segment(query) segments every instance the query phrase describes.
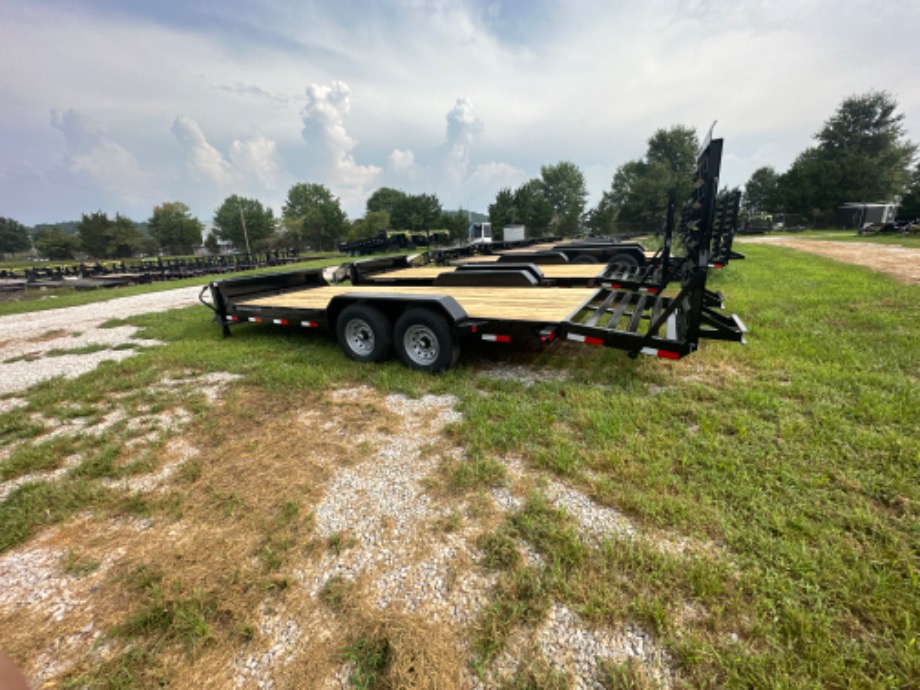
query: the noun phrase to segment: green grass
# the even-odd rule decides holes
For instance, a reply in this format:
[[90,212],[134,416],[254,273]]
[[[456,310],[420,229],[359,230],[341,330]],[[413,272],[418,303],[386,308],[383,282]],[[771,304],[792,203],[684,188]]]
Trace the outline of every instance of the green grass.
[[[243,375],[240,385],[287,401],[305,390],[365,383],[387,392],[455,394],[464,418],[449,431],[468,459],[448,465],[447,490],[469,497],[508,480],[501,457],[518,457],[532,470],[561,481],[626,514],[641,535],[634,540],[611,534],[599,549],[584,544],[573,517],[556,508],[537,485],[524,506],[483,537],[484,565],[498,572],[498,582],[480,620],[473,648],[480,663],[497,656],[516,627],[537,625],[552,602],[561,602],[598,626],[638,622],[670,653],[686,687],[912,687],[920,676],[920,547],[920,287],[905,286],[869,270],[770,246],[744,245],[746,259],[713,276],[712,284],[747,324],[749,346],[704,341],[701,351],[678,363],[628,359],[622,352],[558,343],[543,351],[490,355],[491,349],[463,355],[459,368],[436,378],[403,369],[395,362],[360,367],[345,358],[332,340],[320,334],[246,325],[225,340],[202,307],[129,319],[147,337],[167,342],[120,363],[107,363],[86,378],[38,385],[27,395],[32,410],[94,409],[113,395],[135,392],[167,373],[227,371]],[[0,552],[23,542],[43,526],[60,522],[86,507],[110,506],[111,496],[96,481],[115,472],[102,442],[90,464],[54,483],[21,486],[0,505]],[[534,384],[490,380],[478,374],[492,357],[567,375]],[[387,658],[379,639],[365,639],[347,652],[361,672],[352,682],[371,688]],[[273,573],[304,510],[280,505],[276,535],[260,558]],[[0,443],[29,442],[39,432],[25,411],[0,415]],[[8,476],[55,466],[54,451],[37,443],[35,460],[12,456],[0,468]],[[604,666],[608,687],[645,687],[642,670],[627,663]],[[209,496],[220,519],[236,519],[246,511],[246,497],[212,491]],[[556,678],[535,664],[523,669],[510,687],[552,686]],[[163,599],[208,616],[208,599],[163,591]],[[662,534],[698,545],[683,553],[661,549],[656,540]],[[540,562],[525,565],[514,549],[522,540],[542,555]],[[171,618],[166,633],[152,621],[138,621],[137,629],[177,635]],[[191,613],[184,639],[206,639]],[[324,593],[334,607],[339,592]],[[125,669],[138,660],[124,657]]]

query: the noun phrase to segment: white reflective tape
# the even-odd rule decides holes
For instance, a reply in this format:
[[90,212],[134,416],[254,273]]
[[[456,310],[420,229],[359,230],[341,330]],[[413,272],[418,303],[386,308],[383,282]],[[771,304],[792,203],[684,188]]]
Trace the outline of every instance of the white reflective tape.
[[666,331],[666,335],[667,339],[672,340],[676,340],[677,336],[676,313],[672,313],[667,320]]
[[571,334],[571,333],[567,335],[568,340],[572,340],[578,342],[585,342],[586,336],[578,334]]
[[659,350],[652,348],[645,347],[640,350],[640,354],[648,355],[657,357]]

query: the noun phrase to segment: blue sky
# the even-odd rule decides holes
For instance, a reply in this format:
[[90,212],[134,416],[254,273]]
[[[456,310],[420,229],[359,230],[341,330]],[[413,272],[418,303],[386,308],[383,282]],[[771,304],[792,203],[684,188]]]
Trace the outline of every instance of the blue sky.
[[389,2],[284,2],[280,0],[0,1],[0,214],[27,224],[77,219],[81,213],[101,210],[143,220],[163,201],[184,201],[205,222],[230,193],[254,197],[279,211],[290,185],[302,181],[326,184],[352,218],[362,215],[367,196],[382,185],[438,195],[444,207],[485,211],[497,192],[540,175],[540,166],[571,160],[584,171],[593,205],[622,163],[641,157],[654,130],[682,124],[704,133],[715,119],[726,142],[723,183],[742,186],[757,167],[770,164],[782,173],[847,95],[885,89],[899,101],[910,139],[920,143],[920,6],[916,0],[876,2],[805,0],[492,1],[408,0]]

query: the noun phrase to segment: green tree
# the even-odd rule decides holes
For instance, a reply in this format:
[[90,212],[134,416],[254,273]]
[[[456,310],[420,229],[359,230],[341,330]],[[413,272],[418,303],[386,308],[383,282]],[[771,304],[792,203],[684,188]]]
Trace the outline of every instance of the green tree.
[[594,235],[609,235],[615,233],[618,210],[610,191],[604,191],[600,200],[595,208],[588,212],[586,220],[586,224]]
[[54,260],[69,260],[75,258],[81,247],[80,238],[57,227],[46,227],[39,229],[36,233],[34,240],[35,247],[41,256]]
[[155,207],[151,217],[148,221],[148,229],[152,237],[165,252],[176,254],[190,254],[201,245],[202,239],[203,224],[196,218],[192,216],[189,207],[181,202],[166,202]]
[[230,195],[216,211],[213,222],[218,238],[231,242],[238,250],[254,252],[262,250],[275,232],[275,224],[272,210],[263,206],[259,200]]
[[398,202],[390,214],[390,218],[393,228],[411,230],[416,232],[428,230],[438,226],[442,212],[442,208],[437,196],[429,194],[406,196]]
[[145,248],[145,236],[138,228],[136,223],[129,218],[121,214],[116,214],[115,218],[111,223],[107,234],[108,240],[106,257],[111,258],[129,257]]
[[387,187],[383,187],[376,190],[368,199],[366,203],[366,208],[367,212],[374,212],[385,211],[392,215],[393,212],[397,205],[405,199],[407,195],[402,191]]
[[811,215],[816,222],[828,221],[842,203],[854,201],[885,201],[906,193],[911,179],[911,165],[918,146],[905,139],[904,116],[896,113],[898,103],[889,93],[873,91],[865,94],[847,97],[815,136],[818,144],[800,154],[787,172],[779,177],[780,192],[786,211]]
[[145,236],[138,230],[136,222],[118,213],[114,219],[110,219],[105,212],[98,211],[91,214],[83,214],[76,228],[83,251],[96,259],[109,258],[129,257],[145,247]]
[[467,232],[469,224],[469,214],[465,211],[443,211],[438,225],[448,230],[451,240],[455,242],[465,242],[467,239]]
[[308,243],[316,250],[334,249],[346,235],[348,230],[348,220],[337,199],[324,185],[311,183],[297,183],[289,189],[287,200],[283,209],[283,216],[298,233],[301,245]]
[[505,225],[515,224],[519,222],[518,217],[518,212],[515,203],[514,195],[510,188],[504,188],[499,191],[494,202],[488,206],[488,211],[489,221],[493,227],[493,233],[497,233],[503,229]]
[[0,217],[0,254],[11,254],[28,251],[33,247],[26,227],[14,219],[4,217]]
[[561,234],[570,234],[576,232],[580,227],[582,215],[586,207],[587,191],[584,175],[576,165],[570,162],[564,161],[555,165],[541,167],[541,177],[544,196],[553,210],[554,217],[553,222],[554,229]]
[[525,224],[531,237],[537,237],[543,235],[550,227],[553,217],[553,207],[545,195],[542,180],[534,178],[524,183],[514,192],[514,204],[517,211],[517,222]]
[[774,212],[780,210],[781,203],[779,177],[775,169],[769,166],[764,166],[754,171],[747,183],[743,195],[743,207],[749,214],[756,214]]
[[368,211],[363,218],[358,219],[352,222],[348,231],[347,240],[352,241],[373,237],[384,231],[390,227],[390,223],[389,212],[382,210],[380,211]]
[[830,197],[834,198],[834,205],[847,201],[888,200],[904,192],[910,181],[910,167],[918,147],[905,139],[904,114],[896,114],[898,102],[889,93],[872,91],[866,94],[850,96],[844,100],[835,113],[816,136],[820,156],[825,163],[825,172],[833,174],[830,184],[837,188]]
[[107,213],[100,211],[89,214],[81,214],[81,220],[77,225],[77,232],[83,251],[90,256],[97,258],[106,258],[108,254],[109,232],[112,222],[108,217]]
[[648,229],[658,229],[666,215],[668,191],[675,188],[679,199],[688,198],[699,144],[694,130],[684,126],[676,125],[667,130],[659,129],[648,139],[646,155],[642,160],[628,162],[618,168],[611,183],[609,202],[617,209],[617,221],[637,223]]
[[204,246],[208,253],[212,255],[218,255],[220,250],[218,237],[212,232],[207,235],[204,241]]

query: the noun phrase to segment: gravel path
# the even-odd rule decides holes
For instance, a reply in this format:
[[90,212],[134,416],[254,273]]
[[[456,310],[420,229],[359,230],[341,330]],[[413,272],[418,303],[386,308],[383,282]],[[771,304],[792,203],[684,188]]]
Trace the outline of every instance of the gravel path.
[[[134,348],[112,349],[118,346],[133,345],[137,347],[153,345],[157,342],[134,338],[137,328],[130,326],[99,328],[107,320],[196,305],[200,287],[186,287],[176,289],[108,300],[85,305],[0,317],[0,396],[20,392],[37,383],[58,376],[73,378],[93,370],[103,361],[119,361],[134,354]],[[84,353],[63,354],[59,351],[76,351],[83,349]],[[57,350],[56,356],[46,356],[51,350]]]
[[914,285],[920,284],[920,249],[910,248],[899,245],[879,245],[862,242],[846,242],[808,239],[774,235],[772,236],[735,238],[741,243],[765,244],[785,247],[823,256],[847,263],[861,265],[890,275],[902,283]]

